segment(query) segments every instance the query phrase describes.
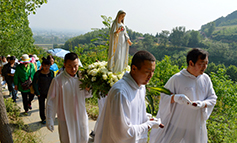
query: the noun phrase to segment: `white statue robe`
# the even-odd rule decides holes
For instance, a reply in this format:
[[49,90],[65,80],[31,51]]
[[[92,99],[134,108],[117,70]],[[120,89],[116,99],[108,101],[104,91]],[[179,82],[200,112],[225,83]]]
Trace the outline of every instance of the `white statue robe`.
[[165,127],[162,129],[152,129],[150,136],[150,143],[207,143],[208,138],[207,137],[206,121],[210,116],[216,102],[217,97],[215,94],[212,83],[208,75],[205,73],[196,77],[192,75],[185,69],[171,77],[167,83],[166,82],[165,88],[169,89],[172,93],[179,94],[184,94],[192,101],[196,101],[198,100],[203,101],[207,104],[207,108],[200,109],[196,109],[190,105],[183,105],[176,103],[171,103],[171,96],[166,95],[161,93],[161,96],[157,118],[161,118],[161,120]]
[[146,123],[148,119],[146,115],[145,94],[146,90],[144,85],[139,87],[132,77],[131,77],[130,73],[126,72],[123,77],[123,78],[113,85],[109,92],[101,114],[100,115],[98,121],[98,125],[96,129],[95,139],[94,143],[146,143],[147,139],[148,127]]
[[55,116],[57,113],[60,139],[61,142],[74,143],[87,143],[89,138],[88,120],[88,116],[86,112],[85,103],[85,98],[93,97],[92,96],[88,91],[79,89],[79,86],[81,83],[78,78],[78,74],[74,77],[70,76],[65,70],[63,72],[53,79],[49,89],[48,94],[46,108],[46,113],[47,117],[46,118],[47,122],[51,119],[55,120]]
[[[114,26],[114,30],[113,28],[114,33],[109,36],[111,36],[110,43],[109,51],[108,62],[108,69],[114,73],[121,72],[126,68],[128,64],[129,46],[128,42],[126,41],[130,38],[129,37],[127,33],[125,25],[122,23],[118,23],[117,26],[119,27]],[[116,31],[121,26],[125,29],[118,34],[117,35]]]

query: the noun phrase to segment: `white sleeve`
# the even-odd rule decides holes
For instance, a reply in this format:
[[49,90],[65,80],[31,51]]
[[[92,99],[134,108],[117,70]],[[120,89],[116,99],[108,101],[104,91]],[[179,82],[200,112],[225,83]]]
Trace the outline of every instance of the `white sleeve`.
[[84,90],[84,92],[85,98],[89,98],[93,97],[91,90],[90,91]]
[[109,124],[114,132],[111,133],[114,139],[118,141],[121,140],[128,140],[132,138],[134,138],[136,141],[136,138],[148,133],[148,126],[145,121],[145,123],[138,125],[133,125],[130,121],[130,102],[123,96],[121,92],[118,92],[111,101],[110,103],[111,107],[111,116],[110,114],[111,119],[110,119],[113,123],[114,124]]
[[56,96],[58,95],[58,85],[54,78],[51,83],[50,86],[47,97],[46,110],[46,121],[50,120],[53,121],[55,120],[55,118],[57,110]]
[[208,94],[206,99],[202,101],[205,102],[207,104],[207,108],[204,108],[202,109],[203,113],[204,120],[207,120],[211,114],[214,107],[216,103],[217,97],[213,88],[213,86],[210,78],[208,78],[208,82],[209,82],[207,89],[208,87],[208,91],[207,95]]
[[210,85],[206,88],[208,88],[208,93],[207,97],[204,101],[207,105],[207,107],[213,107],[216,103],[216,101],[217,97],[213,88],[212,82],[211,81],[209,77],[209,84],[207,85]]
[[126,30],[126,28],[124,28],[125,30],[124,29],[124,34],[126,41],[129,39],[130,39]]
[[[171,104],[171,95],[166,95],[168,94],[161,93],[160,96],[159,109],[158,113],[156,117],[159,118],[161,118],[161,121],[167,120],[163,117],[167,117],[169,113],[170,114],[172,111],[173,107],[176,103]],[[176,93],[175,88],[175,78],[174,76],[168,80],[164,87],[168,89],[173,93],[175,94]]]

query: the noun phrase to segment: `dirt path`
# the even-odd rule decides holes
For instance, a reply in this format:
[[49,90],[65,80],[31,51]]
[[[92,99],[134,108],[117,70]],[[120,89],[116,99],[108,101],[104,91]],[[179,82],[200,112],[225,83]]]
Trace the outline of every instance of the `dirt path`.
[[[27,124],[28,124],[30,129],[29,132],[35,132],[43,143],[60,143],[58,132],[58,124],[57,119],[55,120],[54,131],[54,132],[49,131],[46,126],[47,125],[41,124],[41,120],[39,114],[39,106],[37,97],[35,96],[34,100],[32,102],[32,110],[29,110],[29,112],[28,116],[23,116],[21,117],[26,125]],[[17,100],[17,104],[21,109],[21,113],[23,113],[24,112],[22,100],[21,94],[18,92],[19,97]],[[94,129],[95,121],[91,120],[89,120],[89,132]],[[3,94],[5,98],[9,98],[9,93],[7,89],[3,89]],[[92,139],[90,139],[89,143],[93,143]]]

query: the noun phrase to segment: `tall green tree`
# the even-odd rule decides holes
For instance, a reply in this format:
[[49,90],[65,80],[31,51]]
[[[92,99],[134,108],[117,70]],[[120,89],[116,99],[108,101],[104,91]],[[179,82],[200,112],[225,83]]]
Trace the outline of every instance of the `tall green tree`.
[[[22,54],[23,53],[28,53],[34,50],[33,45],[34,41],[32,36],[33,36],[31,29],[29,28],[29,24],[28,15],[32,13],[35,13],[36,8],[40,7],[42,4],[47,2],[47,0],[1,0],[0,3],[0,18],[1,16],[0,25],[0,55],[12,54],[18,56]],[[13,142],[11,134],[11,130],[10,132],[9,127],[8,119],[5,112],[6,108],[4,103],[3,98],[0,98],[0,119],[1,123],[0,130],[0,142],[5,143],[9,143]]]
[[2,2],[1,0],[0,15],[1,19],[0,24],[0,54],[3,55],[9,54],[13,54],[17,56],[25,52],[28,53],[32,51],[34,41],[32,32],[29,26],[29,24],[28,15],[32,13],[34,14],[36,10],[36,8],[39,8],[42,4],[47,2],[47,0],[3,0]]
[[190,33],[189,41],[188,46],[193,47],[197,47],[200,41],[200,37],[201,39],[199,31],[192,30]]
[[166,47],[169,41],[169,36],[170,32],[166,30],[162,30],[162,31],[159,35],[159,40],[160,44],[164,46],[165,47]]
[[179,46],[177,47],[183,46],[187,46],[189,38],[185,31],[185,27],[181,26],[173,28],[171,33],[169,37],[171,42],[174,46]]
[[152,48],[154,41],[154,37],[152,35],[148,34],[144,34],[144,39],[142,41],[143,47],[146,51],[147,50],[150,48]]

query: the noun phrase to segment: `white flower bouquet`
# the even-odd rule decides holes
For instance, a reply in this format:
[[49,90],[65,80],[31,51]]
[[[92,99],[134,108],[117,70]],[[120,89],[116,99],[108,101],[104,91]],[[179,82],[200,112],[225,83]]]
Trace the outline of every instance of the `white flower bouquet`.
[[123,75],[126,71],[130,71],[130,66],[127,66],[124,70],[124,71],[117,73],[110,72],[107,68],[107,62],[105,61],[99,62],[101,61],[98,61],[84,68],[80,68],[81,72],[81,76],[80,80],[82,83],[80,86],[81,89],[85,89],[86,87],[90,87],[90,90],[92,90],[92,94],[98,98],[103,97],[105,97],[108,93],[111,87],[119,80],[123,77]]

